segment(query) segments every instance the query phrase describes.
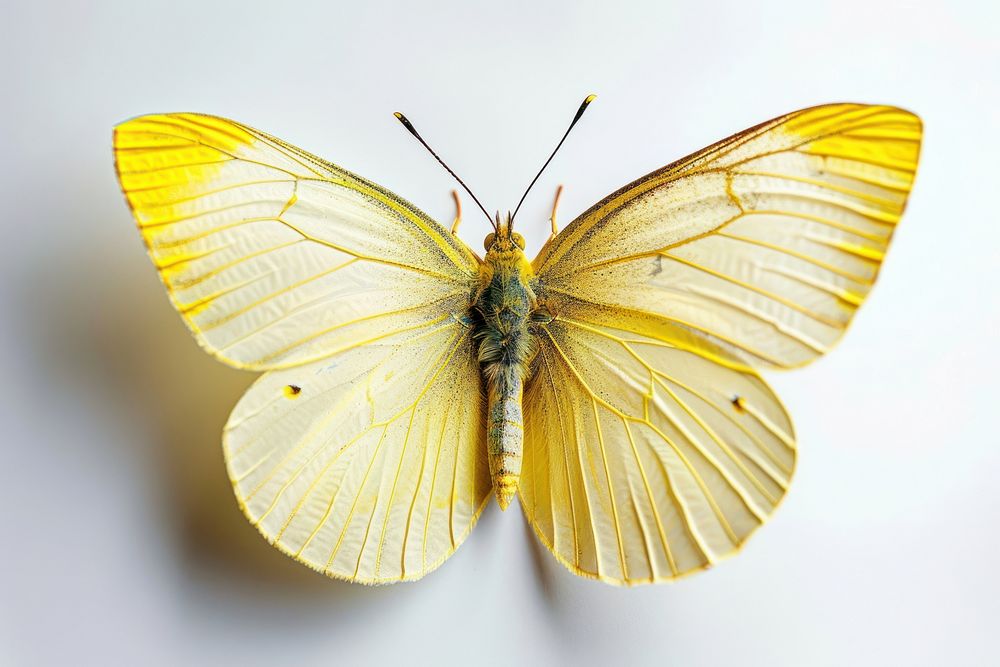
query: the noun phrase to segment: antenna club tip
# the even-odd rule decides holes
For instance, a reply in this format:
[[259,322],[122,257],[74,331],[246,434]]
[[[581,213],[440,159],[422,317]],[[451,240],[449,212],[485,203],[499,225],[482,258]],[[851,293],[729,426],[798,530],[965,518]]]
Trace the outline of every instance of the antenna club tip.
[[585,104],[589,104],[593,102],[597,97],[597,95],[595,94],[590,94],[585,98],[584,103]]
[[403,114],[397,111],[392,114],[399,120],[403,120],[404,118]]

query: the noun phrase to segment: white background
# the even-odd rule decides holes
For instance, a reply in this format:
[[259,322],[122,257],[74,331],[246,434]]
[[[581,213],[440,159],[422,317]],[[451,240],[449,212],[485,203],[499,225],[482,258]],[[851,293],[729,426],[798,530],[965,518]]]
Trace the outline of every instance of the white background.
[[[3,213],[0,217],[0,429],[0,663],[357,664],[363,662],[646,664],[986,664],[992,662],[1000,610],[997,562],[1000,509],[999,279],[1000,18],[994,2],[661,2],[316,4],[171,2],[3,3],[0,18]],[[390,114],[401,109],[492,209],[512,207],[587,92],[600,96],[528,201],[519,219],[532,252],[541,244],[553,188],[565,182],[564,222],[621,184],[738,130],[796,108],[832,101],[888,102],[914,110],[926,121],[926,140],[916,187],[875,291],[838,350],[805,370],[769,377],[797,423],[801,462],[788,500],[738,557],[680,583],[626,590],[572,577],[534,541],[517,509],[502,514],[492,505],[466,544],[442,568],[419,583],[370,589],[327,580],[273,551],[241,516],[229,488],[218,439],[229,410],[252,379],[203,355],[169,306],[113,179],[111,126],[136,114],[193,110],[231,117],[267,131],[384,184],[443,221],[451,220],[450,180]],[[487,228],[466,197],[465,240],[478,248]]]

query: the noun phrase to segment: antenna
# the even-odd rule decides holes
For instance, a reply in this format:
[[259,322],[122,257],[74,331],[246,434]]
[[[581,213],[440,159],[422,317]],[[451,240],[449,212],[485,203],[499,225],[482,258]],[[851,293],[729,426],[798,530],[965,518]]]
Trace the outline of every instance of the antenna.
[[512,222],[525,198],[560,148],[573,128],[580,119],[590,103],[596,99],[596,95],[592,94],[587,96],[581,104],[568,128],[554,150],[529,185],[522,196],[511,218]]
[[489,214],[475,195],[465,183],[455,173],[437,154],[420,135],[410,121],[401,112],[394,112],[394,115],[402,124],[432,155],[465,190],[475,202],[491,224],[496,230],[496,226]]

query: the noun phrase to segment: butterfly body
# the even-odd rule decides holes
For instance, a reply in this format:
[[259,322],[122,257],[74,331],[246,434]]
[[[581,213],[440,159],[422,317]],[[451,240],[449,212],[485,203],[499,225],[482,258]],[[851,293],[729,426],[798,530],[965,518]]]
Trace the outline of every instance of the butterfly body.
[[481,267],[480,282],[472,307],[473,337],[478,343],[478,356],[488,399],[487,424],[487,445],[491,477],[499,505],[505,510],[516,491],[520,474],[523,449],[523,424],[522,401],[523,389],[530,372],[529,366],[535,347],[532,317],[538,307],[534,288],[537,282],[530,264],[523,251],[524,239],[510,232],[510,218],[505,225],[498,224],[499,233],[489,235],[485,243],[487,254]]

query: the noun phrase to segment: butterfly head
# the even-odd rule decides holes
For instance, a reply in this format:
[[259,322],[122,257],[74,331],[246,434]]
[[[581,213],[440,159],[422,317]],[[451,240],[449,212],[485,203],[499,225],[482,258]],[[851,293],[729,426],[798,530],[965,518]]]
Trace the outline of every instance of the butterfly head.
[[497,210],[494,221],[494,232],[487,235],[484,241],[484,247],[487,252],[498,253],[508,253],[516,250],[523,251],[525,247],[525,238],[518,233],[512,231],[512,216],[509,211],[504,219]]

